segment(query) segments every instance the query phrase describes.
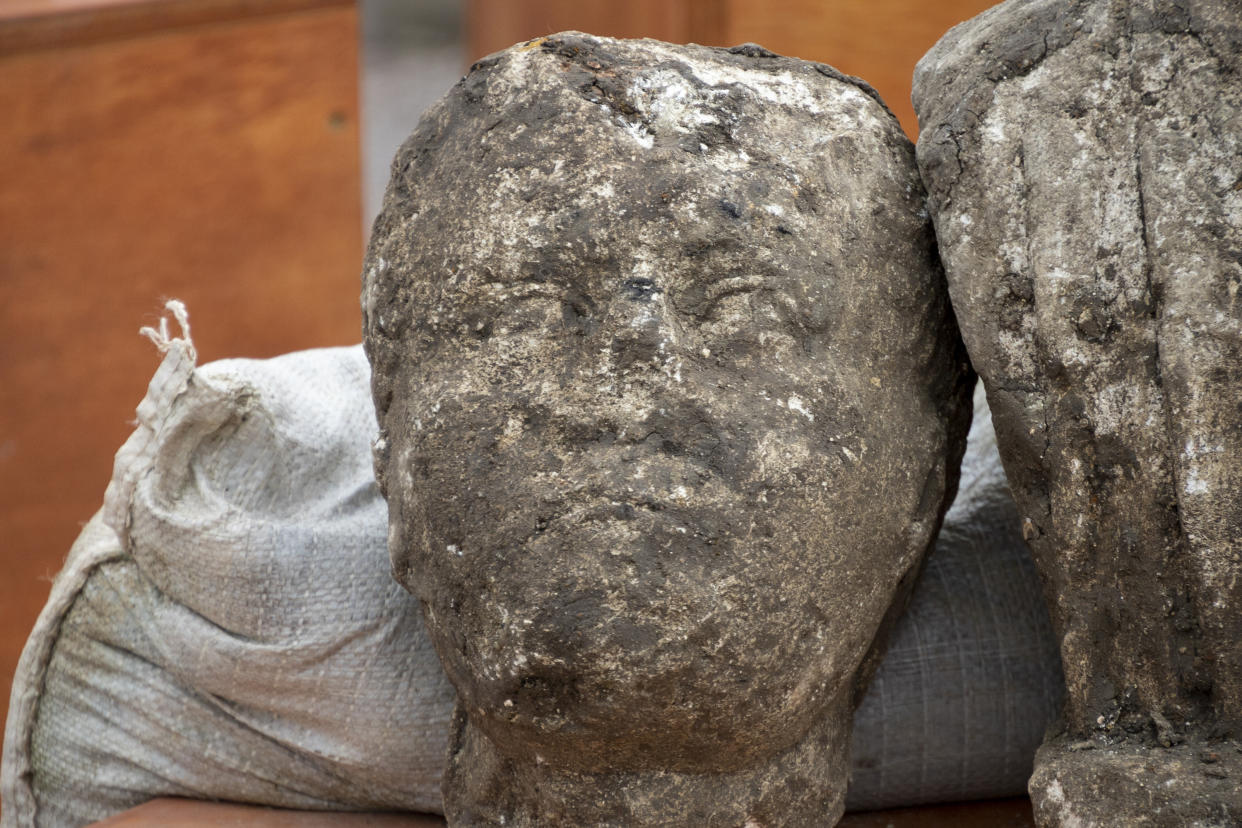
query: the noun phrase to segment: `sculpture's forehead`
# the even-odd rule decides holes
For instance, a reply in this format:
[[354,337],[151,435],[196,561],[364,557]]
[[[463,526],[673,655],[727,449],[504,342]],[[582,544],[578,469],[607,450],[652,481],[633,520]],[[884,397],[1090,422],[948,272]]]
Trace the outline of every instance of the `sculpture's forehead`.
[[747,252],[764,259],[779,257],[781,249],[800,249],[810,244],[822,244],[828,236],[821,221],[812,221],[799,201],[808,195],[801,177],[772,174],[727,178],[672,164],[568,165],[554,159],[548,164],[483,173],[474,208],[463,205],[447,228],[446,243],[460,261],[481,264],[536,259],[562,263],[631,260],[637,263],[650,256],[708,259]]
[[[612,157],[601,163],[569,153],[549,152],[536,163],[479,168],[459,182],[465,196],[441,201],[449,213],[435,244],[423,246],[426,267],[414,281],[433,293],[428,298],[449,316],[470,308],[464,297],[506,295],[507,286],[531,281],[578,291],[602,308],[629,285],[661,291],[684,312],[731,306],[741,300],[719,301],[713,286],[732,280],[731,292],[762,291],[764,300],[785,308],[777,316],[814,328],[842,318],[848,308],[833,298],[852,283],[870,278],[868,270],[850,265],[883,240],[850,188],[830,186],[848,173],[825,171],[819,159],[803,157],[797,163],[757,158],[736,149],[730,155],[735,170],[727,175],[680,150]],[[847,247],[841,227],[853,227]]]
[[[585,286],[598,280],[651,279],[668,289],[731,276],[761,276],[769,288],[821,279],[826,270],[835,267],[837,280],[857,276],[845,263],[872,244],[877,229],[870,226],[850,188],[829,186],[834,175],[826,174],[815,159],[801,158],[797,164],[750,157],[742,150],[730,154],[735,169],[728,175],[680,151],[632,156],[614,155],[601,163],[569,153],[548,152],[535,163],[476,169],[458,183],[460,197],[441,200],[448,213],[436,246],[423,248],[445,262],[430,261],[429,279],[452,277],[455,285],[529,279],[571,282]],[[843,249],[842,226],[853,226],[852,250]]]
[[[557,36],[543,44],[508,52],[464,81],[441,112],[441,128],[424,149],[452,159],[425,171],[422,192],[449,194],[441,206],[466,217],[479,235],[489,233],[510,246],[521,239],[532,245],[565,244],[571,235],[635,238],[634,225],[655,218],[684,233],[719,234],[730,221],[750,223],[756,210],[783,219],[784,230],[815,236],[862,197],[875,194],[877,173],[884,174],[886,123],[884,110],[856,86],[828,78],[801,62],[749,60],[707,49]],[[471,248],[479,259],[494,253],[491,237]],[[806,222],[808,212],[818,214],[819,222]]]
[[[561,45],[547,52],[542,45],[505,52],[474,71],[426,117],[399,157],[399,168],[367,271],[375,274],[368,297],[391,279],[404,305],[431,309],[430,317],[457,323],[476,308],[505,306],[491,295],[516,298],[514,291],[496,289],[516,283],[558,284],[586,294],[586,311],[598,319],[630,279],[651,282],[679,311],[723,317],[748,314],[759,323],[842,338],[890,327],[898,301],[922,282],[920,190],[906,144],[882,106],[858,87],[798,61],[747,59],[774,68],[761,71],[742,64],[743,58],[698,48],[552,37]],[[726,298],[705,288],[735,278]],[[472,302],[481,288],[490,304]]]
[[563,125],[567,134],[581,136],[583,127],[595,122],[625,134],[631,147],[645,151],[673,141],[692,151],[695,144],[680,139],[689,136],[709,137],[713,127],[728,133],[735,146],[799,153],[817,123],[825,134],[841,130],[885,132],[888,118],[881,105],[858,85],[820,65],[778,57],[756,58],[695,46],[679,47],[653,41],[620,41],[563,33],[500,55],[473,89],[475,99],[504,118],[519,120],[527,112],[554,126]]

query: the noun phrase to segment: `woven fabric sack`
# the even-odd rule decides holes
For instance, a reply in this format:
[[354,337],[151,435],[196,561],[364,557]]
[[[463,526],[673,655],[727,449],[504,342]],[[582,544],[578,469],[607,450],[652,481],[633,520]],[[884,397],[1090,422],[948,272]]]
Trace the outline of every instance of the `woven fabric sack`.
[[[23,653],[10,707],[2,773],[3,825],[78,826],[163,795],[224,799],[299,808],[440,810],[439,780],[453,696],[427,640],[416,602],[391,580],[386,545],[386,510],[372,479],[369,444],[375,432],[368,368],[359,347],[301,352],[266,361],[230,360],[197,367],[191,342],[157,336],[166,355],[139,410],[139,428],[119,453],[103,511],[82,532]],[[1021,794],[1045,725],[1055,714],[1061,692],[1059,661],[1034,569],[1024,548],[981,395],[956,502],[855,720],[851,810]]]
[[102,513],[91,520],[74,547],[19,662],[6,729],[2,778],[3,826],[79,826],[161,796],[224,799],[295,808],[440,810],[439,784],[453,694],[430,647],[417,604],[391,577],[386,552],[386,508],[373,479],[369,445],[376,431],[369,390],[369,368],[360,347],[304,351],[265,361],[229,360],[198,367],[190,337],[169,339],[166,332],[157,342],[166,354],[138,410],[138,428],[118,454]]
[[859,810],[1025,795],[1035,752],[1049,723],[1057,716],[1064,693],[1059,651],[1044,601],[1040,580],[1021,534],[1020,518],[1009,490],[997,450],[990,414],[980,384],[975,396],[975,413],[962,466],[959,490],[904,614],[896,624],[885,655],[855,716],[848,809]]

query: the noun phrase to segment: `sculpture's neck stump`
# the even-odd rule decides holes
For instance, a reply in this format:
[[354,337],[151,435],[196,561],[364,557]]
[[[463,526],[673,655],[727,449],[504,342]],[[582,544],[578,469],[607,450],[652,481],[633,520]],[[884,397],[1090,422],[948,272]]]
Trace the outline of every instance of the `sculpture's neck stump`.
[[832,825],[841,817],[848,778],[851,707],[848,693],[843,693],[797,744],[741,770],[714,773],[682,773],[656,769],[590,773],[554,766],[535,753],[519,756],[504,755],[459,705],[455,713],[449,756],[443,787],[446,815],[451,825],[555,828],[559,826],[643,826],[692,825],[704,828],[766,828],[779,825]]

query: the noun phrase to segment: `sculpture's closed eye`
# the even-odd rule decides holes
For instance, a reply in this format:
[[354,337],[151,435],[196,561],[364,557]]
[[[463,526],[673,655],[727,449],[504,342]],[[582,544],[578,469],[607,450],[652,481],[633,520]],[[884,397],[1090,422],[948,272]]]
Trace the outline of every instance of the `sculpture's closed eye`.
[[486,303],[487,307],[486,320],[483,324],[492,335],[512,334],[533,330],[545,330],[547,325],[561,318],[565,291],[560,286],[541,282],[525,281],[507,285],[495,285]]
[[734,335],[742,332],[757,333],[766,339],[774,334],[783,336],[796,313],[796,305],[784,292],[774,288],[766,277],[753,274],[723,279],[709,286],[697,314],[702,332],[709,337],[733,339]]
[[765,281],[763,277],[758,275],[748,275],[723,279],[712,284],[705,293],[703,308],[703,314],[705,318],[714,319],[719,317],[721,308],[729,297],[743,296],[764,287]]

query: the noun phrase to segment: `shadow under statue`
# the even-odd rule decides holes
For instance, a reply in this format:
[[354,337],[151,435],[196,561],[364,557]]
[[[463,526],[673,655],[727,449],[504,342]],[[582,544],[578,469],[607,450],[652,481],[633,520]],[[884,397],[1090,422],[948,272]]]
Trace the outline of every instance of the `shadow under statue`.
[[852,712],[954,492],[970,414],[971,373],[952,317],[909,141],[872,89],[825,66],[779,57],[751,45],[728,50],[565,34],[526,43],[481,61],[423,120],[398,154],[363,272],[364,331],[380,425],[375,468],[389,504],[393,572],[421,600],[432,641],[459,697],[443,793],[450,825],[832,825],[843,810]]

